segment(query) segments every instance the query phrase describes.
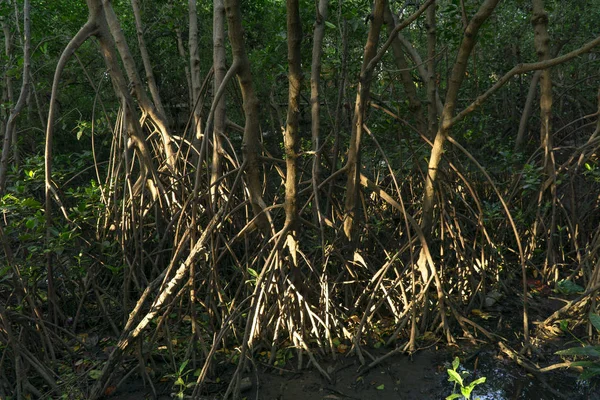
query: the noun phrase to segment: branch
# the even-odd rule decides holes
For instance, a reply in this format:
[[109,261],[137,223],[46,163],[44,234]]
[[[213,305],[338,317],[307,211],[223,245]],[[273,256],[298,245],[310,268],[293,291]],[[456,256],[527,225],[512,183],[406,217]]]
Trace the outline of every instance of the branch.
[[510,80],[514,76],[526,73],[527,72],[549,68],[561,64],[589,51],[593,48],[600,44],[600,36],[583,46],[573,51],[562,56],[547,60],[533,63],[519,64],[514,67],[502,77],[489,89],[466,108],[450,120],[448,124],[449,128],[461,120],[467,115],[476,109],[493,94]]
[[400,31],[408,26],[420,16],[435,0],[428,0],[414,13],[408,18],[394,28],[394,29],[390,34],[387,40],[382,47],[373,58],[369,63],[361,75],[366,75],[367,71],[371,71],[381,59],[385,54],[387,50],[395,39],[397,35]]

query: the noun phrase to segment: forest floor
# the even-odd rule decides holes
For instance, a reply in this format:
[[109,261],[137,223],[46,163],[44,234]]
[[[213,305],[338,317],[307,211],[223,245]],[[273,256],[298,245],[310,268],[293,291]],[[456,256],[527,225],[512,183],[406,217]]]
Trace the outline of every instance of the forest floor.
[[[344,357],[321,365],[331,372],[333,383],[327,382],[314,367],[298,371],[263,366],[247,375],[252,383],[252,387],[242,393],[242,399],[279,400],[443,400],[453,392],[453,384],[449,382],[446,370],[459,349],[446,347],[437,349],[428,349],[417,352],[413,357],[401,354],[395,355],[365,373],[359,373],[360,364],[356,356]],[[551,400],[560,399],[543,386],[541,382],[498,354],[492,347],[477,350],[477,355],[460,368],[470,372],[466,382],[486,375],[487,381],[474,390],[472,398],[483,400]],[[575,375],[561,371],[545,376],[551,387],[571,400],[600,400],[600,389],[578,381]],[[152,399],[152,395],[137,382],[118,390],[110,400],[125,400]],[[203,400],[221,399],[228,382],[224,379],[221,384],[210,384],[206,387],[214,393],[204,393]],[[175,394],[165,386],[158,400],[176,398]],[[370,353],[375,357],[383,355],[383,351],[373,349]]]
[[[476,387],[471,398],[483,400],[551,400],[560,399],[583,400],[600,400],[600,381],[585,382],[578,380],[577,373],[562,368],[535,377],[516,364],[497,344],[482,340],[457,337],[457,345],[449,346],[433,341],[420,343],[423,348],[411,356],[401,353],[394,354],[366,372],[361,372],[361,365],[356,355],[338,354],[335,360],[330,357],[319,359],[320,366],[333,378],[330,384],[313,365],[299,370],[297,359],[291,356],[277,368],[257,360],[249,364],[250,369],[243,377],[247,384],[241,398],[249,400],[343,400],[347,399],[368,400],[442,400],[453,393],[453,383],[448,381],[447,370],[456,356],[462,361],[458,371],[465,374],[466,384],[480,377],[486,377],[486,382]],[[477,312],[470,316],[486,329],[506,338],[506,342],[514,348],[519,348],[520,342],[513,332],[518,331],[520,317],[513,304],[506,302],[484,312]],[[534,336],[537,346],[536,354],[531,355],[540,367],[551,365],[562,361],[554,352],[565,348],[577,346],[569,330],[552,338],[542,340]],[[218,373],[205,383],[204,400],[221,399],[235,368],[235,364],[223,362],[217,366]],[[530,300],[532,326],[560,307],[560,299],[537,296]],[[148,388],[131,377],[132,382],[126,383],[111,396],[110,400],[132,400],[153,398]],[[155,386],[159,400],[176,399],[176,387],[170,387],[167,382]],[[367,363],[384,355],[394,349],[364,347],[363,352]]]

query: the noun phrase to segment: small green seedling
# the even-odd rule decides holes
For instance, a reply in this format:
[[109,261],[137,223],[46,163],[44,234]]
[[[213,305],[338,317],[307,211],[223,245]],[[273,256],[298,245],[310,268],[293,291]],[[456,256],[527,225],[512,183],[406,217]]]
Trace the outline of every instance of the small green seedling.
[[[454,382],[453,394],[449,395],[445,400],[450,400],[459,399],[463,398],[467,400],[470,400],[472,391],[476,386],[485,382],[487,377],[482,377],[477,379],[466,385],[463,378],[467,376],[468,372],[463,372],[462,375],[457,370],[460,364],[460,360],[456,356],[452,363],[452,369],[448,369],[447,372],[449,377],[448,382]],[[460,388],[460,393],[454,393],[458,384]]]
[[186,367],[190,360],[185,360],[180,366],[176,373],[166,375],[165,377],[175,379],[174,386],[176,385],[178,392],[173,395],[178,399],[183,399],[185,396],[185,391],[195,385],[195,382],[187,382],[187,377],[193,370],[186,370]]

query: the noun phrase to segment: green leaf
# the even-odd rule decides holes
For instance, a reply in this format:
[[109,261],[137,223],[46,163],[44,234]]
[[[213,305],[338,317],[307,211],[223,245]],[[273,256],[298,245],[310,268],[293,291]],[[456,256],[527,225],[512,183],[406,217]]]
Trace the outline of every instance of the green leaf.
[[375,388],[378,390],[384,390],[385,387],[384,384],[382,384],[378,386]]
[[460,387],[462,395],[467,399],[470,399],[471,393],[474,387],[470,386],[465,386],[467,387]]
[[455,357],[452,363],[453,370],[455,370],[459,367],[460,363],[460,361],[458,357]]
[[256,278],[258,278],[258,274],[255,270],[251,268],[247,268],[248,273],[253,277]]
[[566,320],[560,320],[560,327],[561,331],[566,332],[568,331],[568,321]]
[[559,351],[555,354],[562,355],[570,355],[581,356],[600,357],[600,346],[585,346],[583,347],[577,347]]
[[96,380],[100,378],[102,374],[102,372],[103,371],[94,369],[95,370],[91,370],[88,372],[88,376],[92,379]]
[[451,400],[458,399],[462,397],[463,397],[462,394],[461,394],[456,393],[452,394],[448,396],[447,396],[445,400]]
[[325,25],[330,28],[332,29],[336,29],[336,26],[332,23],[328,21],[325,21]]
[[571,281],[567,280],[562,280],[558,282],[557,287],[560,292],[564,294],[570,294],[579,293],[584,291],[584,288],[577,284]]
[[486,382],[486,377],[482,377],[480,378],[479,378],[470,383],[469,386],[475,386]]
[[590,317],[589,315],[590,321],[595,328],[600,332],[600,315],[594,313],[590,313]]
[[463,386],[463,381],[461,376],[460,375],[460,374],[453,370],[449,369],[448,368],[447,372],[449,376],[448,382],[455,382],[459,384],[461,386]]
[[600,366],[595,366],[591,367],[585,368],[580,377],[583,380],[587,380],[595,376],[596,376],[600,375]]
[[189,362],[189,359],[183,362],[179,368],[179,374],[181,375],[183,372],[185,368]]
[[574,367],[594,367],[600,365],[596,362],[592,361],[575,361],[577,362],[572,362],[570,365]]

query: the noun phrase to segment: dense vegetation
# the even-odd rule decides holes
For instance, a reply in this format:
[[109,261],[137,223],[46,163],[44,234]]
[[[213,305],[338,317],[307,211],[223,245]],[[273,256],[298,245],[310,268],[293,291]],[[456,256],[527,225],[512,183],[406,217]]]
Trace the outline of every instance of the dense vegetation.
[[[408,0],[242,0],[186,1],[119,0],[53,1],[0,0],[0,21],[2,25],[0,136],[3,140],[0,174],[0,398],[97,398],[112,393],[122,377],[137,373],[147,382],[170,378],[186,395],[199,396],[223,358],[237,366],[223,395],[239,397],[241,376],[250,361],[262,357],[267,364],[285,365],[291,356],[299,367],[310,363],[329,379],[319,360],[350,351],[368,365],[368,346],[392,346],[393,351],[415,352],[423,341],[442,340],[452,344],[459,336],[515,347],[493,329],[514,331],[521,356],[534,358],[547,337],[567,332],[598,343],[588,316],[597,322],[600,281],[600,52],[598,1],[518,0]],[[501,305],[512,314],[512,320],[490,324],[482,315]],[[552,293],[567,300],[560,310],[539,309],[536,302]],[[600,373],[599,364],[584,365],[589,376]]]

